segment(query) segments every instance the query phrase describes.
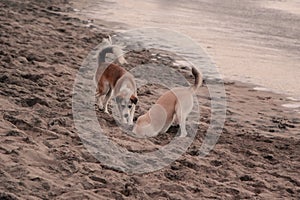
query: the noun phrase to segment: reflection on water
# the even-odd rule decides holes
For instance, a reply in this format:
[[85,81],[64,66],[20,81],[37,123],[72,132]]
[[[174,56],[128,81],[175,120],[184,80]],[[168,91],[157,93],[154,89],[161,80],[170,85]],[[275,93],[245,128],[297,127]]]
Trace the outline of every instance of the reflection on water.
[[277,91],[287,93],[296,97],[300,97],[300,56],[300,26],[298,25],[300,20],[300,14],[297,9],[293,9],[297,3],[296,0],[287,1],[274,1],[263,0],[259,1],[247,0],[242,1],[234,0],[192,0],[188,1],[180,0],[146,0],[142,1],[128,0],[107,0],[103,1],[95,0],[74,0],[74,6],[81,10],[81,13],[89,17],[117,23],[110,24],[116,30],[123,30],[138,27],[160,27],[167,28],[178,31],[191,37],[203,47],[216,63],[220,71],[226,78],[259,84]]
[[270,1],[272,0],[265,2],[264,4],[266,7],[275,9],[280,10],[282,11],[291,13],[296,15],[300,15],[300,1],[298,0],[288,0],[288,2],[284,1]]

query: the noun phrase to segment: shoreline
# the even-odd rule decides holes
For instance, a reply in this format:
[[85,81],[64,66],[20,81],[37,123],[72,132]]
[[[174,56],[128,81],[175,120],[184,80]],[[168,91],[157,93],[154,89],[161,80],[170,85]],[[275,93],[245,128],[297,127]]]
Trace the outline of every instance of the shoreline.
[[[81,140],[79,132],[75,129],[72,112],[72,95],[74,80],[85,56],[112,31],[105,29],[110,23],[105,24],[101,30],[94,29],[87,19],[73,17],[71,4],[64,4],[62,0],[38,1],[24,2],[20,0],[5,0],[0,2],[0,52],[0,194],[0,198],[15,199],[152,199],[271,199],[279,198],[296,199],[300,193],[299,171],[300,165],[299,155],[300,151],[300,115],[281,106],[281,104],[292,102],[284,96],[265,91],[255,91],[251,85],[225,79],[225,85],[228,105],[225,126],[216,146],[205,158],[200,159],[198,150],[201,145],[210,124],[210,98],[206,87],[201,87],[197,94],[201,109],[201,114],[196,137],[187,152],[169,166],[155,172],[144,174],[127,174],[106,165],[92,156]],[[131,152],[141,152],[162,147],[173,139],[178,128],[172,127],[169,132],[146,140],[135,139],[120,130],[112,117],[102,112],[97,111],[97,117],[107,136],[119,145]],[[174,59],[169,55],[158,58],[157,52],[146,51],[139,52],[129,52],[126,58],[130,64],[126,66],[127,70],[143,62],[161,63],[174,68]],[[154,84],[140,88],[138,92],[140,100],[135,116],[143,114],[166,89]],[[182,71],[188,80],[192,81],[189,72]]]
[[[249,86],[249,88],[251,88],[255,90],[262,90],[264,91],[273,93],[277,95],[281,95],[287,99],[287,100],[291,100],[288,103],[291,106],[282,106],[286,104],[288,104],[284,102],[281,106],[285,107],[289,111],[295,112],[300,115],[300,106],[298,106],[300,102],[300,99],[294,95],[289,94],[282,91],[278,91],[250,81],[241,81],[240,79],[224,78],[224,81],[235,82],[245,84]],[[84,13],[81,12],[81,10],[77,10],[78,7],[76,7],[74,13],[73,12],[71,16],[78,17],[83,20],[91,22],[88,25],[96,29],[101,30],[108,30],[114,32],[117,27],[117,31],[126,31],[128,26],[127,24],[118,22],[106,22],[97,18],[92,19],[92,18],[87,17]],[[71,0],[71,6],[75,6],[74,4],[74,0]],[[175,59],[174,62],[178,62]],[[204,52],[208,53],[207,50]],[[208,54],[210,57],[212,56]],[[113,26],[109,26],[112,25],[113,23]]]
[[[147,26],[169,28],[180,32],[190,36],[206,50],[211,57],[213,57],[221,73],[228,79],[254,84],[269,88],[276,92],[299,99],[300,90],[297,86],[298,81],[297,76],[300,72],[297,68],[299,61],[297,55],[297,39],[300,29],[296,28],[291,32],[287,31],[289,27],[293,27],[299,17],[276,9],[269,8],[266,4],[275,1],[266,1],[258,2],[248,1],[236,4],[229,2],[222,3],[213,10],[212,5],[206,1],[184,5],[179,1],[174,2],[175,5],[170,13],[183,15],[183,11],[175,7],[181,5],[188,12],[193,13],[197,11],[200,16],[196,15],[188,15],[182,21],[176,22],[172,20],[172,14],[165,16],[163,10],[168,7],[161,7],[164,2],[154,1],[134,4],[134,1],[108,1],[104,3],[98,3],[92,0],[87,2],[83,5],[79,1],[73,0],[75,6],[80,9],[82,14],[94,19],[103,19],[114,21],[113,23],[122,22],[119,26],[114,24],[114,29],[125,30],[129,27],[135,28],[142,27],[145,23]],[[144,13],[141,11],[145,5],[149,5],[149,13]],[[188,23],[187,18],[198,21],[196,17],[200,18],[198,23]],[[260,17],[256,17],[253,13],[257,13]],[[226,23],[221,19],[228,19]],[[282,5],[289,2],[281,2]],[[270,24],[278,24],[276,27]],[[192,6],[201,8],[190,8]],[[283,23],[285,19],[288,23]],[[244,15],[242,11],[245,10]]]

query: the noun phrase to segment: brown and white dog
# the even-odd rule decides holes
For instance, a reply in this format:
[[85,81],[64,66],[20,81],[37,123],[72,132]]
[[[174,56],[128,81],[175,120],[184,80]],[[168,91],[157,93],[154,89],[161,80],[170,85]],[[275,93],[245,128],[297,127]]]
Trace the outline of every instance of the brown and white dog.
[[[138,99],[137,100],[136,84],[133,76],[123,68],[119,64],[123,64],[128,63],[123,56],[123,53],[119,46],[114,45],[113,46],[110,37],[109,40],[105,40],[110,44],[108,46],[101,50],[98,56],[98,67],[96,72],[95,79],[97,85],[96,96],[97,102],[99,109],[103,109],[103,103],[104,105],[104,112],[108,113],[108,103],[112,97],[115,97],[117,104],[121,117],[122,123],[125,123],[131,125],[133,124],[133,120],[135,109]],[[105,61],[106,53],[113,53],[117,58],[118,64],[108,63]]]
[[193,106],[193,95],[196,89],[201,86],[202,82],[202,77],[198,70],[193,67],[192,72],[195,78],[195,84],[189,87],[180,87],[172,89],[162,95],[150,109],[147,113],[139,117],[133,129],[133,133],[137,134],[138,136],[149,137],[154,137],[159,133],[163,133],[167,131],[173,122],[177,122],[180,126],[181,133],[179,137],[184,137],[187,135],[186,128],[186,119],[189,114],[192,110]]

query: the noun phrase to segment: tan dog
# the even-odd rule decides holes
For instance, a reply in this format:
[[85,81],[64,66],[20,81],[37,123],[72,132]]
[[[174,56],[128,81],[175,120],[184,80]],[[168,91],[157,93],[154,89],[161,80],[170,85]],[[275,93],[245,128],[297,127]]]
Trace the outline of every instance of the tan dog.
[[163,133],[167,131],[171,125],[173,121],[178,122],[180,126],[181,133],[180,137],[184,137],[187,135],[186,128],[186,119],[189,114],[192,110],[193,106],[193,95],[195,91],[202,83],[202,77],[198,71],[193,67],[192,72],[195,78],[195,84],[189,87],[181,87],[175,88],[169,91],[162,95],[150,109],[147,113],[139,117],[133,129],[134,133],[140,136],[144,136],[151,137],[156,136],[159,132]]
[[96,95],[98,107],[103,110],[103,103],[104,105],[104,112],[108,113],[108,103],[112,97],[115,97],[121,117],[122,123],[133,124],[133,119],[135,110],[135,106],[138,100],[136,90],[136,84],[132,75],[119,65],[113,63],[109,63],[105,62],[105,58],[107,53],[113,53],[117,58],[118,63],[123,64],[127,62],[123,56],[122,50],[117,46],[113,46],[110,37],[108,41],[109,44],[106,48],[102,49],[98,56],[98,68],[95,76],[95,80],[97,85]]

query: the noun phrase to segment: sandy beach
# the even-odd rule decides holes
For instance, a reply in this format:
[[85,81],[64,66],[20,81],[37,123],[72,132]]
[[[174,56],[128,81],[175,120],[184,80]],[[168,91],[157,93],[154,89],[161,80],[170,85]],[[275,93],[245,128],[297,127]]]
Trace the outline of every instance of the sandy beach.
[[[0,199],[119,199],[173,199],[300,199],[300,121],[299,112],[281,105],[294,103],[295,101],[283,95],[265,91],[253,90],[256,86],[235,81],[225,80],[227,108],[226,119],[222,133],[214,149],[205,157],[200,159],[198,150],[202,143],[210,123],[211,110],[210,106],[211,100],[205,83],[197,92],[196,98],[200,103],[201,116],[195,139],[186,152],[169,166],[154,172],[142,174],[129,174],[106,165],[92,156],[85,147],[74,124],[72,110],[72,100],[74,80],[83,61],[90,51],[112,32],[109,21],[103,22],[99,29],[89,25],[88,19],[77,17],[72,5],[63,0],[34,0],[30,1],[12,0],[1,0],[0,5],[0,136]],[[107,136],[129,151],[142,152],[159,148],[171,141],[179,127],[171,127],[167,133],[145,140],[133,138],[121,131],[112,117],[100,111],[96,111],[100,126],[107,131]],[[176,69],[172,55],[161,55],[150,50],[126,53],[129,64],[124,67],[128,70],[141,63],[163,63],[171,68]],[[136,113],[136,117],[144,113],[166,89],[153,84],[139,89],[138,94],[140,101]],[[179,70],[192,84],[193,80],[187,71]]]

